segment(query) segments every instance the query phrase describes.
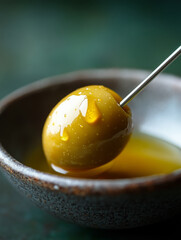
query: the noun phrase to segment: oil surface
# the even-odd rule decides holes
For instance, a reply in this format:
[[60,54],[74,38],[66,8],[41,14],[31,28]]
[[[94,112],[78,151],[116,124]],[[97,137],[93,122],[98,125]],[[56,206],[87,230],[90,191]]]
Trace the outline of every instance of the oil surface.
[[141,133],[134,133],[131,138],[129,142],[121,154],[117,157],[111,162],[100,167],[91,170],[83,171],[76,171],[72,172],[59,169],[53,169],[48,165],[42,150],[41,146],[37,146],[31,150],[25,158],[25,164],[35,169],[45,172],[61,175],[75,177],[87,178],[110,179],[130,178],[137,177],[159,174],[169,173],[177,169],[181,168],[181,150],[175,146],[169,143],[157,138]]

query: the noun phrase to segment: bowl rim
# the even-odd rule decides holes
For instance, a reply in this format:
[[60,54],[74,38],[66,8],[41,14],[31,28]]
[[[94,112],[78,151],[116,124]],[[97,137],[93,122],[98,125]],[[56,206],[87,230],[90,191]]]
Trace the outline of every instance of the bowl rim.
[[[18,176],[22,179],[27,179],[36,182],[36,184],[56,191],[60,190],[68,193],[73,192],[78,195],[91,194],[111,194],[123,192],[134,192],[143,189],[151,189],[171,185],[176,182],[181,182],[181,169],[176,170],[168,174],[164,174],[140,177],[120,179],[87,179],[67,177],[57,175],[43,172],[36,170],[21,163],[9,154],[4,148],[0,141],[0,164],[1,168],[10,174]],[[31,93],[40,91],[51,86],[55,86],[64,83],[75,82],[86,77],[100,79],[105,78],[110,78],[111,76],[132,79],[135,81],[140,82],[140,76],[143,80],[150,72],[145,70],[131,69],[93,69],[89,70],[81,70],[41,79],[35,82],[31,83],[12,92],[0,101],[0,116],[4,109],[10,105],[13,101]],[[181,78],[170,74],[163,74],[163,73],[158,76],[160,84],[176,85],[181,90]]]

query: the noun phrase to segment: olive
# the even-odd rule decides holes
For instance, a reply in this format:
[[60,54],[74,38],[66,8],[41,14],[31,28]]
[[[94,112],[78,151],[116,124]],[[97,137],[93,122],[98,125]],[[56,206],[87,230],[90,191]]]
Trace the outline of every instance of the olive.
[[112,90],[101,85],[92,85],[77,89],[62,99],[52,110],[47,118],[43,129],[42,140],[44,152],[47,160],[50,165],[55,168],[59,168],[72,171],[92,169],[107,163],[114,159],[123,149],[130,137],[132,130],[132,121],[131,112],[128,106],[122,108],[119,104],[122,99],[119,95]]

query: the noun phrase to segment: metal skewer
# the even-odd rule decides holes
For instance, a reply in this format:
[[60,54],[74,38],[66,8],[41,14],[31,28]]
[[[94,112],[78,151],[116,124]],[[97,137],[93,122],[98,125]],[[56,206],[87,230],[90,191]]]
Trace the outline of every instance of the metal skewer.
[[172,54],[157,67],[148,77],[144,80],[134,89],[120,102],[120,106],[122,107],[128,103],[139,93],[144,89],[147,85],[148,84],[162,71],[172,62],[181,54],[181,46],[179,46]]

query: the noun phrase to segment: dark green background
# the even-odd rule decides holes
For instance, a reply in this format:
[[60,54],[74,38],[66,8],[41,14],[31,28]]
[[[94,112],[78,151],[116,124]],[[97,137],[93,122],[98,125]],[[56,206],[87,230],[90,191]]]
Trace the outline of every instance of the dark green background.
[[[0,99],[15,89],[26,84],[49,76],[81,69],[100,68],[135,68],[152,70],[175,49],[181,44],[181,5],[180,1],[137,1],[101,1],[97,0],[77,1],[65,1],[0,1]],[[129,230],[116,231],[96,230],[84,228],[63,222],[43,212],[18,194],[1,175],[0,178],[0,188],[1,192],[0,203],[0,240],[6,240],[55,239],[133,239],[153,239],[157,236],[171,236],[179,232],[181,217],[176,218],[163,223],[148,227]],[[171,65],[166,71],[181,76],[181,58]]]

